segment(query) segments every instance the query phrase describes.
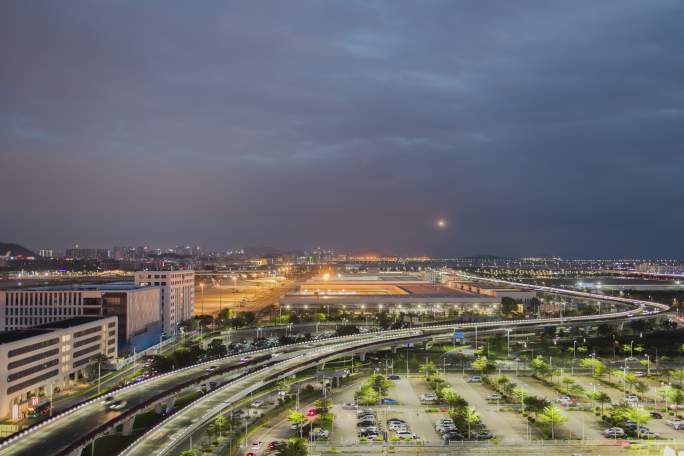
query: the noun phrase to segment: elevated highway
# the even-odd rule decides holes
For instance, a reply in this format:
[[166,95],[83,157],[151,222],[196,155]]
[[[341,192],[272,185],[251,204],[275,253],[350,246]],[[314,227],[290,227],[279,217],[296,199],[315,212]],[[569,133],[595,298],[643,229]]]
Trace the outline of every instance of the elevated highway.
[[[101,398],[82,405],[76,410],[48,420],[37,427],[0,444],[0,455],[52,455],[77,456],[85,445],[117,426],[131,421],[137,413],[156,407],[191,385],[207,380],[206,366],[212,365],[226,371],[227,384],[210,394],[203,396],[187,407],[171,415],[151,431],[145,434],[128,449],[125,454],[147,456],[169,454],[194,429],[205,424],[219,413],[229,409],[231,404],[253,391],[279,379],[323,362],[354,353],[358,353],[451,333],[456,330],[532,327],[571,323],[594,322],[646,317],[668,310],[668,306],[651,302],[543,287],[525,286],[540,291],[618,302],[628,306],[629,310],[605,314],[558,318],[526,319],[438,325],[327,339],[315,342],[295,344],[256,352],[251,356],[268,355],[254,365],[258,370],[251,371],[240,365],[240,355],[223,358],[159,376],[126,388],[116,393],[118,399],[129,401],[129,409],[123,412],[111,412],[104,408]],[[477,277],[478,280],[490,280],[520,288],[521,284]]]

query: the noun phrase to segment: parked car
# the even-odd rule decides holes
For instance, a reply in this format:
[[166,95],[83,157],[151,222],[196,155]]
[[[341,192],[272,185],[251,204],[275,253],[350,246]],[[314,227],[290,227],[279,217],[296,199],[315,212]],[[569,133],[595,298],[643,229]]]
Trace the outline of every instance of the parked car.
[[374,410],[367,408],[364,408],[357,410],[357,418],[367,415],[375,415],[375,414]]
[[675,418],[673,419],[668,419],[664,422],[673,428],[673,429],[678,430],[684,429],[684,420],[683,420]]
[[604,436],[613,438],[618,437],[624,437],[625,433],[625,432],[622,428],[618,427],[613,427],[606,429],[603,433]]
[[411,432],[409,431],[402,431],[396,433],[396,436],[402,439],[407,440],[417,439],[417,436]]
[[255,401],[254,401],[249,405],[253,408],[259,408],[263,406],[263,401],[257,400]]
[[478,383],[482,381],[482,380],[481,376],[477,375],[472,375],[468,380],[468,382],[473,383]]
[[492,395],[488,395],[486,398],[487,401],[498,401],[502,399],[502,396],[499,394],[490,394]]
[[433,402],[437,401],[438,398],[437,397],[434,393],[425,393],[420,396],[420,401],[423,402]]
[[451,432],[444,433],[442,436],[443,440],[448,441],[460,441],[464,439],[464,437],[460,432],[456,431],[449,431]]
[[650,413],[652,418],[657,419],[662,419],[663,417],[663,415],[659,412],[655,411],[651,411]]
[[394,405],[398,404],[398,401],[394,400],[396,399],[388,398],[382,398],[381,403],[387,405]]
[[625,396],[625,402],[628,403],[638,403],[639,400],[637,396],[635,395],[629,395]]
[[494,437],[492,433],[488,431],[484,430],[472,433],[472,437],[478,440],[484,440],[491,439]]
[[387,377],[390,380],[400,380],[400,376],[395,374],[392,374]]
[[329,437],[329,431],[324,429],[318,428],[314,428],[312,432],[313,437],[316,439],[328,439]]
[[357,406],[355,403],[351,402],[347,402],[342,405],[343,410],[344,409],[350,410],[354,410],[358,407]]

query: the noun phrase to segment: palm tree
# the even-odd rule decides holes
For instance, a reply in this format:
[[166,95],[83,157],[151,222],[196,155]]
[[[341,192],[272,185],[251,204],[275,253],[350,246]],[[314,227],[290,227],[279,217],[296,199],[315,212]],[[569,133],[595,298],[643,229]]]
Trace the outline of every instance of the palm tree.
[[472,367],[478,370],[483,374],[484,374],[490,369],[491,365],[489,362],[488,358],[485,356],[481,356],[476,359],[476,360],[472,362]]
[[640,438],[640,433],[641,427],[647,424],[651,417],[650,413],[642,407],[629,407],[624,414],[625,419],[633,421],[637,426],[637,437]]
[[420,365],[419,368],[419,372],[425,374],[423,375],[427,378],[437,372],[437,369],[435,363],[431,360],[426,360],[426,362]]
[[307,447],[304,439],[300,438],[291,438],[282,444],[277,446],[276,455],[279,456],[307,456]]
[[569,394],[570,385],[574,384],[575,380],[569,377],[564,377],[561,381],[566,387],[566,394]]
[[551,434],[552,439],[555,440],[555,427],[567,421],[567,417],[563,415],[558,407],[554,405],[550,405],[544,409],[543,413],[539,417],[539,421],[546,424],[550,426]]
[[473,407],[469,406],[465,408],[463,413],[463,417],[468,426],[468,438],[470,438],[471,432],[471,425],[476,424],[480,422],[480,415]]
[[287,418],[290,423],[297,426],[300,432],[300,438],[302,435],[303,429],[303,425],[307,420],[306,415],[302,412],[294,410],[291,410]]
[[214,421],[213,425],[214,424],[218,430],[219,437],[221,434],[222,436],[222,429],[227,425],[228,421],[225,416],[221,415],[219,415]]
[[603,417],[604,411],[604,403],[609,402],[610,400],[610,396],[608,396],[605,392],[597,391],[592,393],[591,394],[591,398],[597,402],[601,403],[601,414]]

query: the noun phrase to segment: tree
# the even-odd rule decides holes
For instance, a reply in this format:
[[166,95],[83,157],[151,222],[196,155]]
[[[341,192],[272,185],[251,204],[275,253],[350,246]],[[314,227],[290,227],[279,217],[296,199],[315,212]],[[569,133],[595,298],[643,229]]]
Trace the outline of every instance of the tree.
[[536,376],[544,377],[549,373],[550,369],[549,365],[545,362],[541,355],[539,355],[532,360],[530,365]]
[[586,368],[592,368],[592,375],[595,377],[600,377],[606,369],[606,367],[604,363],[597,359],[589,357],[591,358],[585,358],[580,361],[580,366]]
[[603,417],[604,413],[604,405],[606,402],[610,402],[610,396],[604,392],[600,391],[595,391],[597,392],[592,392],[590,396],[593,400],[600,403],[601,405],[601,414]]
[[441,395],[444,400],[449,406],[453,408],[467,406],[467,402],[451,387],[446,387],[441,390]]
[[356,395],[356,400],[359,405],[376,405],[380,398],[380,394],[373,388],[369,384],[364,384]]
[[569,377],[564,377],[561,381],[566,387],[566,394],[569,394],[570,385],[574,384],[575,383],[574,379],[573,379]]
[[650,413],[642,407],[628,407],[625,411],[624,416],[625,420],[630,420],[637,424],[637,437],[640,438],[640,433],[641,427],[647,424],[651,417]]
[[353,325],[345,325],[339,327],[336,332],[337,337],[338,336],[344,336],[355,335],[360,333],[360,331],[358,327]]
[[501,314],[506,316],[510,316],[518,311],[518,304],[515,299],[508,297],[502,297],[501,302]]
[[307,446],[305,440],[301,438],[290,438],[285,442],[277,446],[276,455],[279,456],[307,456]]
[[669,399],[671,403],[675,405],[675,413],[677,412],[681,403],[684,402],[684,391],[683,393],[681,389],[674,388],[670,390],[669,395]]
[[185,450],[180,453],[180,456],[198,456],[198,454],[196,450],[192,449],[187,449],[189,450]]
[[218,338],[214,338],[208,345],[207,350],[208,355],[215,357],[221,357],[227,355],[227,347],[223,344],[222,340]]
[[543,413],[539,417],[540,422],[549,426],[551,431],[551,436],[554,441],[555,439],[555,428],[559,425],[567,421],[567,417],[563,415],[558,407],[554,405],[551,405],[544,408]]
[[493,367],[486,356],[480,356],[472,363],[472,367],[478,370],[483,374],[484,374],[489,371]]
[[172,370],[174,366],[172,360],[168,357],[158,355],[154,355],[151,362],[150,366],[155,372],[160,373],[167,372]]
[[228,421],[225,416],[221,415],[220,415],[214,420],[213,424],[217,427],[218,433],[220,436],[222,433],[223,428],[228,424]]
[[368,379],[367,384],[380,394],[386,393],[388,389],[391,385],[391,381],[387,380],[384,376],[376,372],[371,375]]
[[682,385],[682,381],[684,380],[684,369],[673,369],[670,375],[676,379],[678,380],[680,389]]
[[536,416],[540,413],[547,407],[552,404],[546,399],[541,397],[533,396],[526,396],[522,399],[526,410],[533,412]]
[[463,414],[463,418],[465,422],[468,426],[468,438],[470,438],[471,432],[471,426],[476,424],[480,422],[480,416],[478,412],[471,406],[467,406],[464,410]]
[[427,360],[427,361],[419,366],[419,372],[423,374],[427,378],[431,376],[437,372],[437,369],[435,363],[431,360]]
[[253,326],[256,322],[256,314],[253,312],[246,311],[248,312],[242,312],[241,311],[240,316],[243,320],[247,326]]
[[302,434],[302,428],[303,424],[307,421],[306,415],[302,412],[295,410],[290,410],[287,418],[290,423],[297,426],[300,432],[300,438]]

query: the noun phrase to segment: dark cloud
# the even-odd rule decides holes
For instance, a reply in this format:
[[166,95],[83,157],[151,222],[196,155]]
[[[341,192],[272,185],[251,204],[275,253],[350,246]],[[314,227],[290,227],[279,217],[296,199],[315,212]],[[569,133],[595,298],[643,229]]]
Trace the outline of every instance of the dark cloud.
[[[23,242],[32,247],[63,247],[76,241],[89,245],[196,242],[215,247],[247,245],[373,247],[395,252],[447,256],[479,253],[580,256],[684,256],[681,240],[684,218],[681,210],[684,131],[684,5],[677,0],[548,2],[544,1],[201,2],[148,1],[28,2],[16,0],[0,5],[0,204],[2,208],[1,240]],[[449,230],[434,230],[436,217],[449,219]]]

